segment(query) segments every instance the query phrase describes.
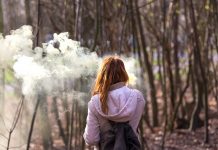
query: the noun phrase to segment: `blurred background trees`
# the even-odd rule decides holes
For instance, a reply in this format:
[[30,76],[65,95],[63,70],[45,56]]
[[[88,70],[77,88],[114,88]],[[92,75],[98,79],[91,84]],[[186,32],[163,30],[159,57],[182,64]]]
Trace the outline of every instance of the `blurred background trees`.
[[[6,34],[24,24],[33,25],[35,45],[39,45],[39,43],[47,42],[53,38],[52,33],[69,32],[71,39],[80,41],[83,46],[87,47],[92,51],[96,51],[99,56],[107,54],[122,54],[136,58],[139,62],[141,69],[141,84],[136,86],[146,95],[148,102],[141,124],[142,136],[147,132],[143,131],[149,128],[153,133],[155,128],[160,128],[163,132],[163,138],[168,131],[172,132],[176,128],[183,128],[195,131],[198,127],[205,126],[205,131],[204,142],[208,143],[208,113],[218,109],[218,0],[206,0],[202,1],[192,0],[115,0],[108,1],[100,0],[89,1],[81,0],[1,0],[0,11],[0,31]],[[64,93],[59,98],[55,97],[51,98],[45,94],[39,95],[43,102],[39,106],[39,120],[44,122],[41,128],[42,141],[44,149],[51,149],[56,145],[53,141],[60,142],[64,149],[76,149],[84,148],[84,142],[82,139],[82,135],[85,123],[86,111],[86,107],[80,106],[74,98],[69,98]],[[1,67],[0,84],[1,112],[4,108],[5,90],[5,84],[12,85],[16,88],[14,80],[11,79],[12,73],[11,68]],[[89,92],[84,85],[83,79],[77,83],[76,88],[85,92]],[[59,118],[58,109],[71,110],[64,113],[65,118]],[[55,123],[57,128],[52,128],[52,123]],[[49,115],[49,111],[54,113],[54,116]],[[56,132],[60,136],[53,136]],[[164,146],[164,137],[162,143]]]

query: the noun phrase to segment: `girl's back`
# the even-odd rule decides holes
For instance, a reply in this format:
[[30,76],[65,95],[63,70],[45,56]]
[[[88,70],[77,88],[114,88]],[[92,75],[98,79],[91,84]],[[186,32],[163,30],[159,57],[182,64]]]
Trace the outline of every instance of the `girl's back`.
[[[145,101],[141,93],[137,90],[128,88],[126,85],[128,79],[128,75],[126,79],[124,74],[122,78],[122,72],[115,73],[118,70],[123,70],[118,68],[115,68],[115,72],[112,71],[112,75],[117,76],[117,78],[110,76],[110,72],[105,75],[100,75],[101,78],[98,79],[98,75],[96,82],[99,82],[95,86],[96,91],[93,95],[90,102],[88,104],[88,111],[87,122],[84,135],[84,138],[87,144],[92,145],[98,145],[100,140],[100,133],[102,128],[107,128],[109,120],[116,122],[129,122],[129,124],[137,136],[137,128],[142,115],[144,109]],[[109,81],[112,79],[111,83],[109,85],[100,85],[102,82],[102,80],[105,80],[106,84],[108,84],[108,79]],[[110,65],[104,65],[101,71],[101,74],[105,70],[104,66],[106,66],[107,70]],[[113,80],[117,80],[114,84]],[[123,69],[125,72],[125,68]]]

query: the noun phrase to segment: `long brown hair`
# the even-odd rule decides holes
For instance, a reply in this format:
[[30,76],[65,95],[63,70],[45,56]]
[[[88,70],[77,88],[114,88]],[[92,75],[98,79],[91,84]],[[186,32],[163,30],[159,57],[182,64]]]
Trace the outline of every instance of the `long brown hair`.
[[92,93],[92,95],[98,94],[100,95],[100,99],[102,111],[106,114],[108,113],[108,109],[107,102],[108,92],[111,85],[120,82],[127,82],[129,78],[127,73],[123,62],[119,57],[115,56],[109,56],[104,59],[99,71],[98,72],[94,87]]

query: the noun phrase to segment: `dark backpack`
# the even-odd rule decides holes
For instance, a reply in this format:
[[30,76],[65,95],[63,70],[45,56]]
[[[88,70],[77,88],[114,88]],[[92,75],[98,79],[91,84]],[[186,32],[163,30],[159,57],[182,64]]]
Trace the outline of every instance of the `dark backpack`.
[[108,125],[101,128],[100,137],[100,150],[141,150],[140,143],[132,128],[129,124],[128,122],[117,122],[109,121],[109,123]]

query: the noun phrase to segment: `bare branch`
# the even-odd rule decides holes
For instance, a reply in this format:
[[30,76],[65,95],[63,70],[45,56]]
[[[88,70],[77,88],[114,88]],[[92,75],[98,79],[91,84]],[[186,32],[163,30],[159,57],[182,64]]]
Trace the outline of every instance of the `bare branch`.
[[0,118],[1,118],[5,128],[9,133],[9,130],[6,126],[5,122],[2,115],[0,113]]

